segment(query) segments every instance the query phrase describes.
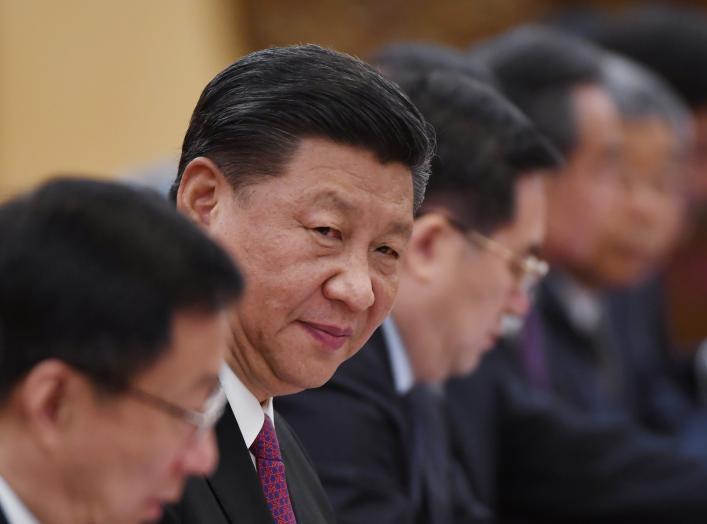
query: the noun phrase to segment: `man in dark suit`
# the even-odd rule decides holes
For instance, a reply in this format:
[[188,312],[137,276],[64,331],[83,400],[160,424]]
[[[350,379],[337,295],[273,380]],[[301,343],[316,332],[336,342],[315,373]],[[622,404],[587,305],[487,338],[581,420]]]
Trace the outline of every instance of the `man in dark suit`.
[[[399,77],[404,90],[436,130],[438,148],[425,201],[415,220],[410,246],[402,267],[400,290],[391,315],[358,355],[344,363],[325,386],[280,400],[280,409],[297,431],[314,460],[341,523],[439,523],[483,521],[490,515],[449,462],[441,383],[450,376],[470,372],[499,335],[503,315],[523,315],[529,304],[526,286],[543,274],[544,264],[532,255],[544,236],[543,170],[557,166],[558,157],[519,111],[489,87],[454,71],[396,72],[388,68],[390,75]],[[317,429],[323,423],[327,426],[324,432]]]
[[42,523],[107,523],[136,524],[161,517],[163,504],[178,500],[187,475],[206,474],[215,468],[217,455],[212,428],[226,403],[217,381],[225,347],[226,308],[241,291],[242,281],[228,255],[160,197],[112,183],[64,179],[50,182],[0,206],[0,521],[15,524]]
[[273,410],[273,397],[321,385],[329,379],[339,365],[358,351],[390,310],[397,288],[400,260],[410,237],[414,209],[420,205],[426,184],[431,145],[426,122],[399,89],[365,64],[346,55],[309,45],[260,51],[243,58],[219,73],[206,87],[196,107],[184,141],[178,176],[171,191],[179,210],[201,225],[237,259],[248,280],[248,291],[231,318],[229,352],[220,378],[231,406],[216,428],[223,460],[212,477],[195,479],[187,488],[184,500],[170,512],[171,520],[185,522],[295,522],[311,524],[334,521],[332,511],[306,453],[282,417]]

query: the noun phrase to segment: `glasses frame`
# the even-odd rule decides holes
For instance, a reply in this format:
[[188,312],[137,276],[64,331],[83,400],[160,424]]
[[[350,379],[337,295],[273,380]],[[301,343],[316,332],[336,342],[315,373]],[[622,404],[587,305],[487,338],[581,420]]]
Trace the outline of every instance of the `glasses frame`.
[[532,254],[522,255],[501,243],[487,236],[472,228],[469,228],[457,221],[446,217],[450,225],[462,233],[473,243],[482,249],[486,250],[505,260],[515,278],[520,289],[527,293],[531,291],[542,279],[548,273],[550,268],[548,262]]
[[162,411],[167,414],[173,417],[181,420],[195,427],[195,437],[198,438],[202,436],[212,429],[220,418],[224,411],[227,403],[227,398],[225,393],[219,385],[206,401],[204,409],[201,411],[185,408],[162,398],[135,387],[129,387],[124,391],[135,399]]

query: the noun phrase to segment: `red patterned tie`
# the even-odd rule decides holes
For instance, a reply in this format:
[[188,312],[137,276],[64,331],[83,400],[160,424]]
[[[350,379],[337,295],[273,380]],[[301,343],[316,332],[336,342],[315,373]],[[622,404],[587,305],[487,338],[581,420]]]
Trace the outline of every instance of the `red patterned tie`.
[[276,434],[272,422],[266,414],[263,426],[256,439],[249,449],[256,459],[256,467],[266,501],[276,524],[296,524],[295,518],[288,491],[285,474],[285,468]]

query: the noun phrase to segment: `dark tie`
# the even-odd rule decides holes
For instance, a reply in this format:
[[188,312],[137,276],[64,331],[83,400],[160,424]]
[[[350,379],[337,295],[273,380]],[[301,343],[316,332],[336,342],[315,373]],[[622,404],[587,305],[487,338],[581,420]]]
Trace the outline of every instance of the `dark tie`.
[[443,396],[433,387],[418,384],[408,393],[407,398],[413,428],[413,475],[412,498],[419,501],[418,512],[426,515],[424,521],[435,524],[451,522],[450,471],[448,461],[448,438],[443,405],[444,401]]
[[258,475],[266,501],[276,524],[297,524],[292,507],[288,491],[285,474],[285,468],[276,434],[272,423],[269,417],[265,415],[263,426],[260,432],[250,448],[251,453],[255,456]]

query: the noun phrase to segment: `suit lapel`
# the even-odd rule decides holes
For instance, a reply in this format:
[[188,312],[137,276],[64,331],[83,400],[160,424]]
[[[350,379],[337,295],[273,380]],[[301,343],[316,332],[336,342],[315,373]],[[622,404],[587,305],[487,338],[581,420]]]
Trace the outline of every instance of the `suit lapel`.
[[317,475],[310,461],[304,452],[301,444],[282,416],[277,415],[276,429],[283,459],[285,465],[288,490],[295,515],[298,523],[315,524],[322,524],[334,521],[333,511]]
[[220,455],[219,465],[216,471],[207,481],[214,495],[230,522],[241,522],[245,515],[252,515],[248,522],[267,524],[272,524],[273,519],[267,506],[258,477],[234,415],[229,407],[219,421],[216,428],[216,433]]

